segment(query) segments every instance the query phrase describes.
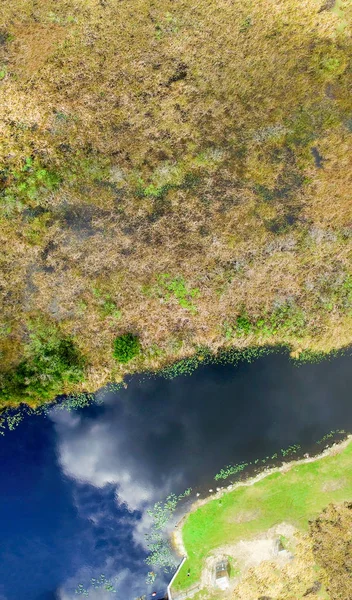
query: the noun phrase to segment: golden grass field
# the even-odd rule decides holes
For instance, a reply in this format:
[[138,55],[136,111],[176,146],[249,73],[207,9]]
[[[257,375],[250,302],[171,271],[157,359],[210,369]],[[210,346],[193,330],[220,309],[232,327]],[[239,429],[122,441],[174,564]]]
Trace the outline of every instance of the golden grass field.
[[[108,381],[121,379],[125,372],[157,368],[189,355],[204,345],[211,349],[285,343],[297,357],[306,351],[325,352],[346,346],[352,342],[352,37],[352,3],[348,0],[213,1],[125,0],[2,0],[0,19],[0,340],[2,377],[8,377],[33,350],[30,333],[39,328],[73,340],[85,360],[84,381],[63,385],[62,391],[94,390]],[[139,336],[142,352],[125,366],[112,357],[113,339],[127,331]],[[2,405],[17,404],[19,399],[6,397]]]

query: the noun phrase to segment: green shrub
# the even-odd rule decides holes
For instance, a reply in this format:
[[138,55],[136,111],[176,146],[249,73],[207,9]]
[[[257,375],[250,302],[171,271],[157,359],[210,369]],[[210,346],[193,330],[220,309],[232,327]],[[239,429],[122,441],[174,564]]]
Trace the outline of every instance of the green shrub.
[[114,342],[114,348],[113,355],[116,360],[121,363],[127,363],[132,359],[139,354],[140,350],[140,343],[138,337],[131,333],[127,333],[116,338]]
[[29,343],[26,348],[26,358],[19,363],[15,369],[4,374],[0,380],[0,400],[12,400],[27,401],[31,399],[53,399],[55,395],[61,394],[66,383],[78,383],[84,379],[84,360],[71,338],[62,338],[55,329],[50,329],[31,334]]
[[306,318],[304,313],[300,307],[293,303],[286,302],[275,308],[270,317],[268,324],[267,324],[273,334],[286,332],[290,334],[299,336],[303,331],[306,325]]
[[253,331],[253,325],[250,320],[246,314],[242,314],[237,317],[236,322],[236,333],[239,335],[250,335]]
[[240,314],[236,319],[235,328],[229,327],[225,332],[225,337],[228,331],[229,340],[232,334],[232,328],[235,335],[242,336],[246,336],[252,334],[263,336],[273,336],[279,334],[283,334],[301,336],[307,324],[305,315],[301,308],[290,302],[286,302],[275,308],[270,314],[265,313],[262,317],[257,319],[251,318],[245,313]]

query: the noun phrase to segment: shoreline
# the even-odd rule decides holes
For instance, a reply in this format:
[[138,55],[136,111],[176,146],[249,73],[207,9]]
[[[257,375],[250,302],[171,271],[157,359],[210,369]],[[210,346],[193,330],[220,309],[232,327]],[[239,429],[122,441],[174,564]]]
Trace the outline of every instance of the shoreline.
[[[105,382],[91,390],[88,379],[78,385],[76,390],[62,392],[52,399],[43,402],[39,399],[37,404],[28,403],[25,398],[20,403],[13,405],[5,405],[0,408],[0,419],[6,420],[8,416],[16,415],[25,411],[32,414],[55,407],[58,403],[56,398],[64,398],[73,402],[73,406],[76,401],[83,402],[83,407],[88,403],[82,398],[90,399],[112,387],[117,389],[128,387],[128,378],[140,378],[141,382],[144,378],[153,377],[163,377],[167,379],[172,379],[186,375],[191,376],[199,367],[220,364],[237,366],[241,361],[250,362],[270,354],[281,353],[294,363],[297,368],[307,364],[316,364],[325,360],[336,359],[345,355],[350,350],[352,354],[352,348],[350,344],[324,351],[309,350],[309,347],[302,348],[300,352],[295,351],[291,341],[279,340],[271,343],[268,341],[260,340],[257,344],[245,345],[238,344],[229,346],[223,345],[213,350],[206,348],[187,354],[183,357],[168,361],[155,369],[128,370],[118,375],[117,379]],[[305,356],[306,351],[309,355]]]
[[290,461],[279,466],[265,469],[260,473],[244,481],[240,481],[222,488],[218,491],[210,494],[204,498],[195,500],[186,514],[184,514],[175,526],[176,530],[171,534],[170,538],[171,544],[182,561],[173,577],[172,581],[174,580],[185,559],[188,555],[183,542],[182,533],[183,526],[189,515],[196,511],[202,506],[214,500],[220,499],[222,496],[235,490],[241,487],[249,487],[269,476],[275,473],[284,473],[289,471],[297,465],[311,463],[322,459],[330,455],[337,454],[346,448],[352,441],[352,434],[349,434],[345,439],[340,442],[336,442],[331,445],[326,447],[320,454],[313,456],[308,456],[304,458]]

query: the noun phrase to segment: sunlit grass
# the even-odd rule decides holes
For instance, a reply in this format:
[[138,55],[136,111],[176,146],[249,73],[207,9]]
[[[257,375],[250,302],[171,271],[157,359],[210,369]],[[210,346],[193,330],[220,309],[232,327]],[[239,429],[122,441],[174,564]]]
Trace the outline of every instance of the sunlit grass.
[[[182,535],[188,556],[177,577],[173,586],[175,590],[186,588],[199,580],[204,559],[214,548],[253,537],[281,522],[288,522],[303,531],[308,531],[308,520],[316,517],[328,503],[348,500],[352,499],[352,442],[340,452],[309,463],[294,466],[287,472],[277,472],[268,476],[251,486],[243,486],[225,494],[220,499],[212,500],[189,515],[182,529]],[[250,511],[257,516],[248,522],[236,521],[236,515],[244,511]],[[186,576],[189,569],[190,575]]]

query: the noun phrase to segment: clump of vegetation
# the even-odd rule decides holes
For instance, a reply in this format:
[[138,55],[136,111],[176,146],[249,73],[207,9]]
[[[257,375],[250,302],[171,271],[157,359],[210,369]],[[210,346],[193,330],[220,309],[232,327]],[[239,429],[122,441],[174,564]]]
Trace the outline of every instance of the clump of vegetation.
[[[271,456],[267,456],[261,459],[258,458],[248,463],[247,462],[243,462],[233,465],[229,465],[221,469],[214,477],[216,481],[220,480],[224,480],[228,478],[233,475],[237,475],[243,471],[250,466],[254,466],[260,464],[261,466],[271,461],[277,460],[279,456],[278,451]],[[293,444],[286,448],[280,450],[282,457],[287,457],[298,452],[301,448],[301,446],[297,444]]]
[[[151,531],[146,536],[146,540],[149,550],[149,554],[145,562],[150,566],[162,568],[166,573],[173,569],[177,566],[177,562],[173,553],[169,542],[165,536],[165,528],[171,519],[175,512],[180,500],[189,496],[191,492],[191,488],[187,488],[183,493],[178,495],[174,494],[170,494],[164,501],[160,501],[154,504],[153,508],[147,510],[148,513],[152,519]],[[150,579],[148,573],[147,581]]]
[[177,300],[180,306],[194,313],[198,311],[193,301],[195,299],[199,296],[200,292],[199,288],[190,288],[182,276],[173,277],[167,273],[163,273],[158,278],[158,286],[157,291],[166,301],[173,297]]
[[20,169],[4,169],[1,174],[3,183],[3,190],[0,189],[0,195],[3,211],[6,216],[11,215],[15,210],[20,211],[27,206],[36,206],[40,205],[43,195],[56,189],[60,182],[60,177],[53,171],[43,167],[39,161],[30,157],[26,157]]
[[100,289],[94,287],[93,292],[94,296],[98,299],[99,305],[99,310],[103,318],[107,317],[111,317],[117,320],[119,320],[122,314],[116,303],[113,300],[111,294],[107,293],[103,293]]
[[15,368],[0,375],[0,400],[2,405],[15,399],[21,402],[27,402],[33,400],[51,400],[58,394],[62,393],[68,387],[83,381],[84,377],[84,359],[71,338],[62,337],[57,330],[51,327],[32,327],[29,334],[29,341],[26,347],[25,358]]
[[298,444],[294,444],[285,449],[281,449],[281,453],[283,457],[286,457],[292,454],[296,454],[301,448],[302,447]]
[[330,440],[334,438],[337,438],[337,436],[342,436],[346,435],[346,431],[341,429],[335,429],[337,430],[332,430],[326,434],[320,439],[315,443],[317,444],[321,444]]
[[75,594],[80,595],[88,598],[90,594],[90,590],[101,590],[102,593],[107,592],[115,594],[117,593],[114,585],[111,580],[106,577],[105,574],[101,574],[100,576],[95,578],[91,578],[89,583],[88,590],[83,583],[79,583],[75,591]]
[[202,365],[211,363],[236,365],[241,362],[246,361],[250,363],[259,358],[266,355],[274,349],[266,347],[253,346],[249,348],[239,349],[233,348],[218,352],[214,355],[208,347],[199,347],[195,349],[192,356],[168,365],[161,370],[160,374],[166,378],[171,379],[181,376],[190,375],[198,368]]
[[152,585],[154,582],[157,576],[157,574],[153,571],[149,571],[146,578],[146,584],[148,585]]
[[131,333],[128,333],[121,335],[115,339],[114,344],[113,356],[118,362],[123,363],[127,363],[137,356],[140,352],[141,348],[139,338],[135,335]]
[[8,415],[6,419],[7,425],[9,430],[12,431],[20,424],[23,419],[23,414],[19,413],[17,413],[13,415]]
[[242,337],[252,335],[258,337],[269,337],[279,335],[284,335],[288,338],[290,336],[296,336],[296,339],[304,335],[307,320],[303,310],[295,304],[291,302],[284,302],[275,307],[270,314],[264,314],[260,318],[251,317],[245,312],[240,313],[232,326],[229,322],[224,323],[226,339],[230,339],[234,336]]
[[246,314],[241,314],[237,317],[235,327],[235,331],[237,335],[247,335],[251,334],[254,330],[254,325]]
[[241,464],[234,465],[230,465],[226,467],[221,469],[215,476],[214,479],[217,480],[226,479],[232,475],[236,475],[245,469],[249,464],[250,463],[239,463]]

